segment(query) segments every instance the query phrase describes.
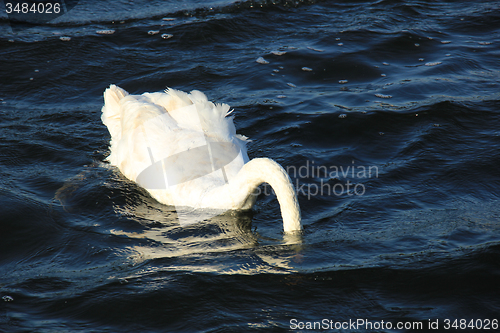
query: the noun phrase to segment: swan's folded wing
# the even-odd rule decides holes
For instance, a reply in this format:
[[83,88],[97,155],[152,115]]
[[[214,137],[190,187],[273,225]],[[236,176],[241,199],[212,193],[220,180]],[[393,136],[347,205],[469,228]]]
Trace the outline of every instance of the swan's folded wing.
[[110,85],[110,87],[105,90],[104,95],[104,105],[102,108],[102,113],[101,118],[102,122],[106,125],[113,139],[119,139],[121,135],[121,114],[122,112],[120,102],[121,99],[129,95],[125,90],[115,85]]
[[165,92],[145,93],[142,95],[148,98],[151,102],[164,108],[168,112],[188,106],[193,104],[189,97],[187,93],[170,88],[165,91]]
[[[166,143],[176,141],[172,139],[176,134],[174,132],[178,127],[174,119],[166,112],[164,108],[151,102],[147,97],[135,95],[121,94],[121,96],[117,94],[113,95],[116,92],[111,87],[110,94],[104,96],[107,104],[110,99],[115,104],[116,96],[121,97],[118,102],[119,108],[113,105],[111,110],[115,111],[112,117],[103,115],[111,135],[111,154],[107,159],[112,164],[120,168],[123,174],[134,181],[138,174],[153,163],[154,159],[158,160],[171,153],[172,146]],[[103,110],[103,113],[105,108],[109,106],[106,104]]]
[[143,126],[150,127],[148,126],[158,127],[155,131],[167,132],[178,128],[177,123],[162,106],[152,103],[150,99],[144,96],[136,95],[130,95],[121,99],[120,102],[122,112],[121,116],[122,134],[127,132],[131,129],[139,126]]

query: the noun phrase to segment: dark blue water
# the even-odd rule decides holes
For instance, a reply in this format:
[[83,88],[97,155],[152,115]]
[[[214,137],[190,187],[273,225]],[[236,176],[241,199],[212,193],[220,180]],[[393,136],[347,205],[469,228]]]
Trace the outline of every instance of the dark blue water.
[[[0,332],[193,332],[304,331],[308,328],[342,331],[450,331],[493,331],[500,319],[500,98],[500,4],[496,1],[279,1],[81,1],[66,14],[41,26],[11,20],[3,13],[0,22]],[[250,158],[268,156],[288,169],[297,189],[303,217],[304,234],[295,239],[283,235],[279,205],[265,185],[252,212],[230,212],[207,221],[185,227],[180,225],[174,208],[161,205],[104,161],[109,152],[109,133],[100,120],[103,90],[114,83],[133,93],[164,90],[167,86],[182,90],[200,89],[212,100],[229,104],[235,109],[237,131],[254,140],[248,145]],[[357,327],[343,325],[365,319]]]

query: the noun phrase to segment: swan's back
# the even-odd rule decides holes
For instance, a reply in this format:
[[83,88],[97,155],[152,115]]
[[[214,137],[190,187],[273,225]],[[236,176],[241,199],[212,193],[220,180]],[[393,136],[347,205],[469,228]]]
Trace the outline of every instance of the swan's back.
[[206,96],[198,91],[193,91],[189,94],[169,88],[163,93],[145,93],[141,95],[131,95],[119,87],[112,85],[104,93],[105,103],[102,110],[102,120],[111,134],[111,153],[107,159],[112,165],[117,166],[124,175],[144,187],[159,201],[166,204],[193,206],[202,206],[204,193],[215,187],[222,186],[238,173],[241,168],[248,160],[246,149],[247,138],[237,134],[227,104],[215,104],[207,100]]
[[[226,117],[231,114],[228,104],[215,104],[209,101],[204,93],[194,90],[189,94],[178,90],[169,88],[165,92],[145,93],[141,95],[131,95],[123,89],[115,85],[111,85],[104,93],[105,103],[102,110],[102,121],[108,128],[113,139],[120,139],[122,133],[127,131],[130,125],[123,122],[143,123],[151,117],[164,116],[168,114],[173,122],[170,126],[197,131],[203,131],[207,136],[227,141],[231,141],[237,138],[243,143],[247,141],[247,137],[236,134],[233,117]],[[196,116],[188,111],[196,110]]]

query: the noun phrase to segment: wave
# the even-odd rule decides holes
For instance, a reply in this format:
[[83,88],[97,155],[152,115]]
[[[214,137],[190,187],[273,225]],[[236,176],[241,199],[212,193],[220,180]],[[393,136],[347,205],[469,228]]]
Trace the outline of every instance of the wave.
[[115,1],[111,3],[94,2],[90,1],[85,3],[74,0],[65,0],[66,6],[58,15],[47,16],[50,20],[46,19],[42,14],[36,15],[24,15],[14,12],[6,16],[0,17],[0,22],[9,22],[17,24],[61,26],[100,23],[106,24],[110,22],[132,21],[161,18],[165,16],[174,17],[187,17],[234,13],[247,10],[260,9],[287,8],[295,8],[304,5],[311,5],[325,0],[262,0],[258,1],[252,0],[244,1],[224,0],[198,1],[194,0],[181,2],[167,1],[137,1],[133,3],[126,1]]

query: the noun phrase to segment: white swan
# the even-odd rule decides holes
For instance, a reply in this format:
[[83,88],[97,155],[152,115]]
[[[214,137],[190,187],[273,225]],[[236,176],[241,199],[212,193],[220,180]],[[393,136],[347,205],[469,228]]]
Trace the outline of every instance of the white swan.
[[104,93],[105,104],[102,109],[102,120],[111,134],[110,154],[107,158],[109,163],[119,168],[123,174],[143,187],[157,200],[161,203],[178,207],[192,207],[198,209],[216,209],[229,210],[250,209],[255,202],[257,187],[264,182],[270,184],[277,196],[281,210],[284,232],[289,233],[301,230],[301,216],[296,194],[286,171],[276,162],[267,158],[248,159],[246,148],[247,138],[236,133],[232,117],[226,117],[230,114],[228,105],[211,103],[204,94],[195,90],[189,94],[169,88],[163,93],[145,93],[141,95],[131,95],[123,89],[112,84]]

